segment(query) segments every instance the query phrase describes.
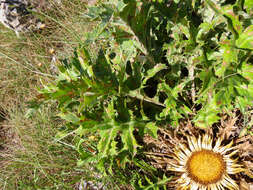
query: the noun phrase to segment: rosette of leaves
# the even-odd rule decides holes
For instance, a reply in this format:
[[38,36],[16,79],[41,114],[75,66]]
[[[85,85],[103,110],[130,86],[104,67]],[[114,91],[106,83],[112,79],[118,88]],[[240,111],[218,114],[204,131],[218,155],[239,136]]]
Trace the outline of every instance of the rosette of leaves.
[[[229,1],[194,0],[190,1],[178,0],[170,1],[166,0],[160,1],[111,0],[89,8],[84,17],[98,24],[93,31],[86,35],[86,41],[81,43],[71,58],[60,61],[58,79],[51,85],[46,84],[44,89],[40,90],[46,100],[58,100],[59,116],[66,121],[66,127],[57,135],[58,140],[74,134],[75,147],[80,154],[79,164],[86,162],[96,162],[98,167],[104,172],[108,171],[115,174],[116,168],[125,168],[126,163],[132,163],[148,176],[142,178],[144,185],[139,179],[142,175],[124,172],[126,178],[131,175],[137,177],[133,181],[134,185],[154,188],[153,180],[157,182],[156,170],[146,169],[145,163],[137,164],[141,159],[144,133],[156,137],[158,126],[165,126],[169,125],[176,128],[182,120],[190,120],[197,126],[201,128],[207,128],[218,122],[221,116],[237,108],[246,115],[252,106],[253,97],[252,32],[252,1]],[[163,183],[169,181],[165,176]]]
[[[123,53],[127,55],[134,48],[136,53],[129,57],[126,66],[131,68],[138,64],[143,68],[151,69],[159,66],[163,68],[147,79],[142,79],[139,86],[141,96],[146,96],[156,100],[163,112],[155,111],[154,116],[160,120],[172,122],[176,126],[179,120],[186,117],[192,119],[197,126],[207,128],[219,120],[221,113],[226,113],[233,109],[238,108],[245,113],[252,104],[252,84],[251,80],[252,64],[252,4],[248,1],[236,1],[232,3],[225,1],[164,1],[111,1],[100,7],[91,7],[87,16],[93,20],[101,20],[100,24],[91,34],[87,35],[88,41],[105,42],[108,54],[116,52],[115,48],[128,44],[132,47]],[[140,81],[135,80],[136,84],[128,85],[137,88]]]

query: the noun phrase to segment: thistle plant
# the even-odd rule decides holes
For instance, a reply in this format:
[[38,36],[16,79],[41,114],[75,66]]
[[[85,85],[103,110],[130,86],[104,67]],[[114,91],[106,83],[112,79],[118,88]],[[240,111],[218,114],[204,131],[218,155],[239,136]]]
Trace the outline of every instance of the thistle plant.
[[[105,174],[116,175],[116,171],[126,170],[120,174],[124,181],[136,188],[156,189],[170,183],[170,175],[162,175],[153,166],[147,167],[145,152],[146,144],[143,140],[148,135],[153,138],[157,138],[157,131],[169,127],[176,131],[182,129],[182,122],[189,121],[196,127],[204,130],[211,129],[220,122],[221,118],[237,110],[248,119],[241,129],[245,131],[244,135],[252,134],[250,112],[252,105],[253,97],[252,52],[253,48],[252,39],[252,1],[242,1],[238,0],[234,2],[203,0],[189,1],[179,0],[169,1],[165,0],[160,1],[110,0],[89,8],[84,16],[89,20],[97,23],[95,29],[86,35],[86,41],[80,43],[71,57],[64,60],[58,60],[59,72],[58,80],[51,84],[47,84],[39,91],[43,94],[44,102],[56,100],[59,106],[59,112],[58,116],[65,120],[66,124],[57,136],[58,140],[73,135],[76,150],[80,153],[79,165],[92,162]],[[174,147],[177,152],[167,164],[169,169],[182,174],[176,181],[175,188],[190,185],[192,189],[222,189],[226,187],[237,190],[238,184],[229,176],[241,172],[243,167],[232,158],[235,152],[227,153],[235,148],[230,144],[224,146],[220,144],[221,139],[213,137],[215,136],[203,135],[185,135],[188,139],[188,146],[179,143]],[[134,171],[141,171],[141,174],[133,173],[125,175],[131,166]],[[205,164],[210,161],[213,171],[207,174],[210,167]],[[196,170],[196,164],[201,161],[201,171]]]

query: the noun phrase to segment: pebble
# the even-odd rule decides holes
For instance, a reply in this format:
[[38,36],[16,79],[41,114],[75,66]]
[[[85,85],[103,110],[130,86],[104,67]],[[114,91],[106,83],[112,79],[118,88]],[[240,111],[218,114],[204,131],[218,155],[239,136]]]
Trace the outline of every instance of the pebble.
[[32,12],[36,12],[36,9],[32,8],[32,4],[30,3],[26,0],[0,0],[0,22],[5,26],[11,29],[16,32],[17,36],[19,36],[19,33],[24,32],[30,32],[36,30],[41,29],[45,27],[45,24],[43,23],[32,14]]

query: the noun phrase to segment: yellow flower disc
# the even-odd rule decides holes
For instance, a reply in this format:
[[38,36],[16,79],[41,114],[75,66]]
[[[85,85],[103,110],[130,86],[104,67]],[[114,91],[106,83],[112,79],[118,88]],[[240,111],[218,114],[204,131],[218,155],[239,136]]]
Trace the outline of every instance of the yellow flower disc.
[[187,167],[188,174],[191,179],[201,184],[205,185],[215,183],[221,179],[224,173],[225,169],[225,163],[221,154],[213,152],[212,150],[203,150],[192,153],[188,160],[186,165]]

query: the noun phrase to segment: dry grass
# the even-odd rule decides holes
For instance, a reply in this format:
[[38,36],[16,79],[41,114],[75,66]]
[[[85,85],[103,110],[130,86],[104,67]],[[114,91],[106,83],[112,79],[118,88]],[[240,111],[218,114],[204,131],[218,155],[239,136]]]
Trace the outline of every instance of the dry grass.
[[50,73],[52,54],[49,53],[50,49],[54,49],[57,56],[62,57],[71,54],[72,49],[83,39],[84,34],[90,27],[82,18],[82,14],[85,10],[86,3],[79,0],[71,1],[64,0],[62,6],[53,6],[47,13],[43,12],[39,15],[46,23],[46,28],[38,33],[26,35],[22,35],[20,39],[17,38],[14,32],[0,25],[0,72],[1,86],[0,102],[8,105],[8,102],[22,102],[29,97],[33,97],[35,90],[30,87],[39,85],[38,79],[42,77],[53,78]]
[[38,15],[46,24],[46,29],[32,34],[21,35],[18,39],[14,32],[0,25],[0,127],[0,187],[7,190],[22,189],[73,189],[75,185],[82,177],[86,171],[81,169],[76,169],[76,164],[77,156],[74,150],[69,147],[55,142],[54,137],[60,122],[54,116],[56,112],[53,104],[44,108],[30,118],[26,118],[27,109],[27,102],[36,97],[37,93],[37,88],[41,86],[40,80],[54,80],[54,74],[52,71],[52,57],[62,58],[71,54],[73,49],[84,39],[84,35],[92,26],[81,17],[86,8],[86,2],[81,0],[62,0],[62,4],[58,5],[52,1],[48,1],[50,8],[41,7],[40,12]]

